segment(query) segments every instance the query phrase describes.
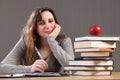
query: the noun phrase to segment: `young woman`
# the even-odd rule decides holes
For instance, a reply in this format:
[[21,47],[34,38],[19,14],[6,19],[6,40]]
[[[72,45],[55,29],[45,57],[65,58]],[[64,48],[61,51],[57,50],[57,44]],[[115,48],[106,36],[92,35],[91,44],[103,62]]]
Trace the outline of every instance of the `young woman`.
[[1,62],[0,67],[0,73],[15,73],[32,72],[52,72],[56,72],[63,71],[63,67],[66,65],[68,60],[74,60],[74,56],[72,43],[70,37],[60,34],[61,28],[61,27],[58,23],[58,22],[54,13],[51,9],[47,8],[39,8],[32,12],[32,13],[26,25],[23,29],[22,37],[20,39],[15,46],[3,61]]

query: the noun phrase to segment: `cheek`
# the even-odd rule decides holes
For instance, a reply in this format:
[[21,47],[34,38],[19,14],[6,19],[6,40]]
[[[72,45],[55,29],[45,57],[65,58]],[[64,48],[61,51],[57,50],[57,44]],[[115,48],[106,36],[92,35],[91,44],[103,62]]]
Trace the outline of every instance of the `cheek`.
[[43,32],[43,28],[42,27],[38,27],[37,30],[37,31],[40,36]]
[[52,32],[55,28],[55,25],[54,25],[50,28],[52,28]]

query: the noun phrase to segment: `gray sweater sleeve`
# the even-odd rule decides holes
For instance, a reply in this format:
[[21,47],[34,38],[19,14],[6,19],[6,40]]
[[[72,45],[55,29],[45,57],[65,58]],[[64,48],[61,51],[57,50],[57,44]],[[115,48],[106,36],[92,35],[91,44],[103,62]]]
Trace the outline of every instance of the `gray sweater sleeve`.
[[14,47],[10,52],[0,64],[0,73],[19,73],[26,72],[30,72],[31,66],[21,65],[19,65],[19,63],[21,59],[24,55],[26,50],[25,41],[24,43],[24,39],[22,36],[20,39]]
[[67,66],[67,61],[70,60],[74,60],[74,56],[72,43],[70,38],[68,37],[65,38],[61,43],[61,44],[58,43],[53,36],[52,36],[48,38],[48,42],[51,49],[53,53],[53,54],[58,61],[61,65],[63,68],[66,64]]
[[[26,47],[25,42],[23,37],[21,37],[21,38],[14,47],[11,51],[0,64],[0,73],[17,73],[30,72],[31,66],[22,65],[18,65],[19,62],[24,55],[26,50]],[[73,60],[74,58],[73,48],[71,40],[69,37],[65,38],[61,43],[61,45],[59,45],[59,44],[55,39],[54,37],[49,37],[48,40],[48,42],[53,53],[53,54],[57,60],[58,60],[62,67],[65,67],[63,66],[67,65],[67,60]]]

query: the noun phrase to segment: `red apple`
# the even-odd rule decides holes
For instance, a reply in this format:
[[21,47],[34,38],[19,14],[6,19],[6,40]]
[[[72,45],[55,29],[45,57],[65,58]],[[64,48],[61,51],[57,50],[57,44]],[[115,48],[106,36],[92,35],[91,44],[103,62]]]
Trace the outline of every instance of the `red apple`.
[[89,34],[92,35],[100,35],[101,31],[101,27],[97,25],[93,25],[91,26],[90,26],[89,30]]

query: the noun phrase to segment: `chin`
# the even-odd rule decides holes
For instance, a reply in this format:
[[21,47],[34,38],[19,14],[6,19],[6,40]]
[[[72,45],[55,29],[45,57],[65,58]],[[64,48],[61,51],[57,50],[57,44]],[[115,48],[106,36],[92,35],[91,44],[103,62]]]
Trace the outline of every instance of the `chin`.
[[45,35],[44,38],[48,38],[49,36],[50,35]]

